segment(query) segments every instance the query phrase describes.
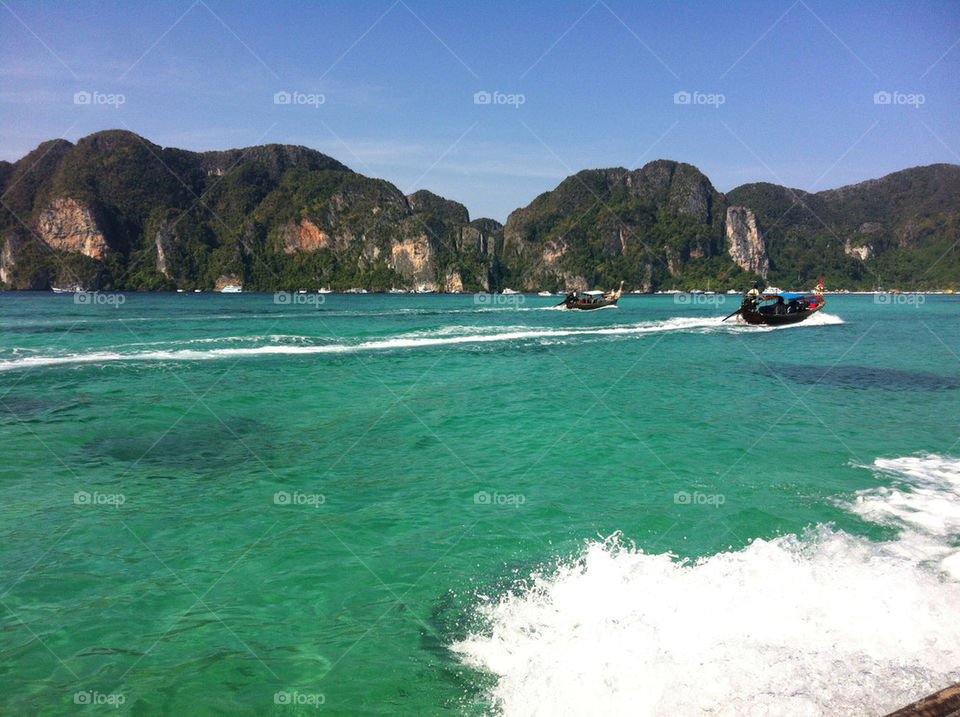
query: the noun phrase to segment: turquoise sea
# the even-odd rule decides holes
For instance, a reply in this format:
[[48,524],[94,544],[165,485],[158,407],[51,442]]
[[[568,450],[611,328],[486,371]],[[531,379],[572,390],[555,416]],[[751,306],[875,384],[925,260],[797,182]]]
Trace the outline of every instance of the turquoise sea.
[[187,294],[62,295],[0,292],[0,711],[6,714],[795,715],[881,715],[960,678],[960,296],[830,296],[824,312],[801,325],[776,329],[721,323],[739,296],[624,296],[619,307],[584,313],[553,309],[556,298],[534,296]]

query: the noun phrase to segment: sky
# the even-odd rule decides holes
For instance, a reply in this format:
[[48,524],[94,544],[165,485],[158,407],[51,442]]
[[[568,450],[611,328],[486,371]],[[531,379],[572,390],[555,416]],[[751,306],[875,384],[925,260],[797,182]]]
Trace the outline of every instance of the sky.
[[389,180],[406,193],[425,188],[466,205],[472,218],[484,216],[500,220],[581,169],[622,166],[633,169],[659,157],[692,163],[723,193],[746,182],[767,181],[815,192],[914,166],[960,160],[960,2],[841,2],[821,0],[772,0],[744,2],[628,2],[624,0],[456,3],[407,0],[316,2],[197,0],[142,2],[59,2],[0,0],[0,159],[15,161],[44,141],[59,137],[72,141],[102,129],[129,129],[160,145],[200,151],[272,143],[302,144],[333,156],[357,172]]

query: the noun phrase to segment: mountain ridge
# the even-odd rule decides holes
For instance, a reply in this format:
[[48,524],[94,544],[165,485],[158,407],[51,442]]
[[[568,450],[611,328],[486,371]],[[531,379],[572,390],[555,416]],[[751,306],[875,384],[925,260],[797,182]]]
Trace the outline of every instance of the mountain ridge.
[[58,286],[127,290],[207,289],[236,282],[251,290],[428,288],[436,291],[559,290],[614,285],[625,278],[629,290],[705,287],[740,288],[755,280],[804,284],[824,273],[829,285],[862,288],[894,283],[905,288],[954,288],[960,271],[960,165],[938,164],[909,168],[859,183],[813,193],[764,182],[746,183],[722,194],[695,165],[661,158],[634,170],[618,167],[580,170],[509,214],[505,225],[488,218],[471,219],[467,206],[424,189],[406,195],[388,181],[361,175],[334,158],[304,146],[275,144],[202,152],[160,146],[127,130],[104,130],[72,142],[61,139],[48,140],[16,162],[0,162],[0,281],[5,289],[42,289]]

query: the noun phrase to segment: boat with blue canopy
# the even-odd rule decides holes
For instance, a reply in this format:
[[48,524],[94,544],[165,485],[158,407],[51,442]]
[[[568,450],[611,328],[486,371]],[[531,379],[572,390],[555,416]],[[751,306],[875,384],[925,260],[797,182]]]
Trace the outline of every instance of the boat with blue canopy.
[[772,293],[760,292],[758,283],[745,294],[741,305],[736,312],[728,316],[724,320],[738,315],[740,320],[748,324],[777,326],[798,323],[805,320],[822,309],[826,302],[823,295],[823,287],[824,277],[819,277],[817,286],[812,292],[802,293],[779,291]]

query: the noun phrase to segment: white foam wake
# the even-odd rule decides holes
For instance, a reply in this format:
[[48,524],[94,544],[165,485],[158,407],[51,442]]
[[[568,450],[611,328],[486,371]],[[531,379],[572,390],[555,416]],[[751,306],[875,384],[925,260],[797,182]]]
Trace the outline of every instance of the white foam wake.
[[846,323],[842,318],[836,315],[819,311],[812,316],[799,323],[778,326],[748,325],[741,320],[736,324],[741,327],[748,327],[757,330],[779,330],[794,329],[804,327],[839,325]]
[[[288,356],[422,348],[463,344],[477,344],[526,340],[548,340],[574,336],[596,336],[637,335],[667,331],[713,330],[723,327],[718,317],[689,317],[602,328],[590,327],[569,329],[534,327],[512,327],[507,330],[499,329],[490,332],[480,328],[473,328],[471,333],[451,335],[451,326],[428,335],[419,332],[357,343],[306,344],[272,343],[256,347],[234,346],[207,349],[177,348],[136,351],[101,351],[56,355],[35,355],[14,359],[0,360],[0,371],[70,364],[119,362],[194,361],[276,355]],[[224,341],[232,341],[237,337],[227,337]]]
[[[960,678],[960,583],[903,550],[902,538],[880,544],[820,525],[801,535],[754,541],[745,548],[688,562],[667,554],[646,554],[614,538],[590,542],[580,555],[560,561],[556,569],[532,575],[528,587],[478,605],[483,628],[451,647],[467,664],[495,674],[497,681],[490,698],[503,714],[634,715],[689,714],[734,715],[862,715],[887,713]],[[949,501],[958,480],[958,461],[930,456],[877,462],[874,466],[943,493],[938,497]],[[926,538],[945,544],[958,538],[946,515]],[[932,501],[912,506],[914,516],[941,509]]]
[[868,521],[901,529],[899,540],[894,545],[904,557],[919,561],[930,561],[960,582],[960,549],[955,540],[960,537],[960,460],[936,455],[925,455],[887,459],[877,459],[871,467],[881,476],[893,479],[894,485],[867,489],[857,492],[855,501],[849,508]]

